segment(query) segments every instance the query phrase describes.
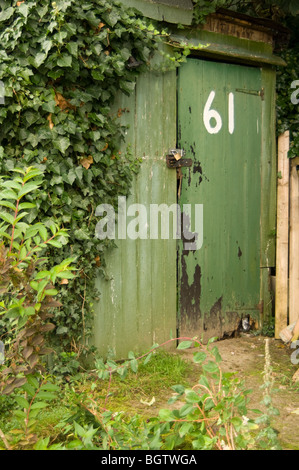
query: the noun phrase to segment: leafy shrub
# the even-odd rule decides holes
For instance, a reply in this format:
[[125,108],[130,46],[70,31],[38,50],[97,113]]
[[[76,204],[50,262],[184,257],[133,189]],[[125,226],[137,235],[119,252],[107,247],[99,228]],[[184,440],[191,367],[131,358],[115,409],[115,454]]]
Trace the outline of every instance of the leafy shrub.
[[17,176],[10,179],[0,178],[0,206],[5,209],[0,211],[0,271],[1,275],[0,286],[1,297],[0,308],[1,321],[7,348],[5,363],[1,368],[2,375],[0,385],[3,394],[11,394],[15,389],[24,385],[27,381],[27,377],[41,367],[40,359],[51,351],[46,345],[46,333],[54,329],[55,325],[48,321],[53,316],[52,309],[62,305],[54,299],[58,292],[54,287],[58,280],[74,278],[75,267],[70,265],[76,258],[69,258],[48,270],[43,270],[43,265],[47,262],[46,249],[50,246],[61,248],[68,238],[67,231],[52,223],[47,227],[43,223],[30,224],[27,220],[31,210],[35,208],[35,203],[25,202],[25,197],[34,192],[38,192],[42,182],[42,171],[30,167],[26,169],[15,168],[14,172]]

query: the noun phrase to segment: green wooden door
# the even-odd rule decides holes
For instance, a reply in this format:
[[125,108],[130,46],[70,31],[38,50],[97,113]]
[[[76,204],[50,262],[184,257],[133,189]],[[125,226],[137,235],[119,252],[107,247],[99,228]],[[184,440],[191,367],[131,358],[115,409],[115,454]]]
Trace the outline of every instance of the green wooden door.
[[[214,336],[222,337],[231,334],[238,326],[242,317],[258,315],[260,296],[260,230],[261,196],[261,111],[262,105],[261,72],[258,68],[193,59],[189,59],[180,69],[178,81],[178,145],[186,151],[186,158],[193,159],[193,167],[182,169],[183,177],[179,195],[181,210],[185,216],[182,224],[186,238],[179,242],[178,259],[178,302],[180,334],[196,336],[206,340]],[[200,214],[199,205],[203,207],[203,237],[198,231],[194,244],[190,243],[190,232],[195,232],[196,211]]]

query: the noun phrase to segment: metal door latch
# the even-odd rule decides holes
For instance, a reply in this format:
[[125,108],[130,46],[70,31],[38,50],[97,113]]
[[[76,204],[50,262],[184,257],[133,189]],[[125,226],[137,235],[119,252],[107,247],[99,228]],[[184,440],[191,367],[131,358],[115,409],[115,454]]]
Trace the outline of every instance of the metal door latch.
[[266,100],[265,99],[265,90],[264,88],[260,88],[262,89],[257,91],[256,90],[238,89],[236,89],[236,92],[243,93],[251,95],[260,96],[262,101]]
[[184,159],[183,157],[185,156],[186,152],[182,149],[172,149],[174,150],[170,150],[168,155],[166,155],[166,161],[168,168],[173,169],[177,169],[183,167],[191,167],[193,163],[192,159]]

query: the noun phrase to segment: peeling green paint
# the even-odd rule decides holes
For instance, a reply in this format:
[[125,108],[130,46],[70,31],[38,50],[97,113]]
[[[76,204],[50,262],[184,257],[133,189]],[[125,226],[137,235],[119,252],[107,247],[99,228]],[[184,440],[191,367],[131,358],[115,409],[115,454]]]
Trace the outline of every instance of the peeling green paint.
[[[200,250],[186,254],[181,243],[179,258],[181,267],[179,280],[180,292],[179,299],[182,333],[193,336],[205,332],[205,336],[219,336],[238,327],[238,318],[250,314],[255,316],[260,299],[260,224],[261,202],[261,146],[262,100],[258,93],[262,85],[260,69],[237,65],[209,62],[199,59],[188,59],[179,71],[179,84],[178,88],[179,108],[180,147],[187,152],[186,157],[193,159],[193,168],[190,176],[188,168],[183,170],[184,176],[182,187],[181,205],[188,204],[204,204],[204,244]],[[234,99],[233,106],[228,103],[231,95]]]

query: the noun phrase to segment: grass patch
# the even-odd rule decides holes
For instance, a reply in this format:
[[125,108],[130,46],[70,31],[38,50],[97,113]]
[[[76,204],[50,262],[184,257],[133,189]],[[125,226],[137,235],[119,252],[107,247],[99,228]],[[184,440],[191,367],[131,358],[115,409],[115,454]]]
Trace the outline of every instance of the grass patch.
[[[185,360],[177,354],[172,354],[162,351],[157,351],[146,364],[140,363],[137,372],[129,371],[126,377],[122,378],[117,374],[113,374],[111,382],[100,380],[97,381],[97,390],[100,399],[104,399],[107,407],[113,411],[124,411],[130,413],[143,412],[147,415],[151,405],[146,406],[146,403],[151,403],[152,399],[157,404],[166,403],[172,392],[171,387],[177,384],[187,385],[192,369],[192,365],[189,361]],[[152,410],[156,409],[153,406]]]
[[[76,378],[71,378],[69,382],[59,379],[55,383],[60,386],[61,392],[59,398],[51,402],[47,408],[41,410],[34,432],[39,438],[50,437],[50,442],[63,442],[66,437],[61,434],[60,424],[66,420],[71,423],[73,414],[78,415],[78,410],[85,410],[77,405],[90,395],[101,407],[116,412],[120,411],[124,412],[124,420],[128,419],[138,413],[143,421],[152,416],[157,415],[160,407],[165,405],[172,393],[171,386],[178,384],[187,385],[192,369],[192,364],[179,355],[157,350],[146,364],[140,363],[137,372],[129,371],[126,377],[122,378],[116,373],[112,375],[111,382],[97,378],[94,373],[78,374]],[[0,423],[0,427],[5,434],[20,428],[20,423],[14,415],[15,403],[13,397],[2,397]],[[146,405],[154,399],[152,405]],[[2,443],[0,438],[0,448]]]

